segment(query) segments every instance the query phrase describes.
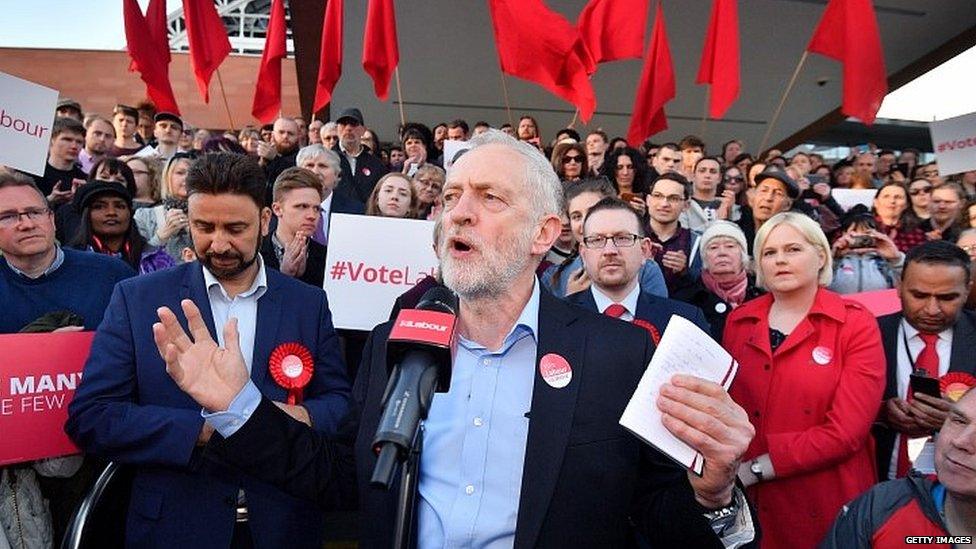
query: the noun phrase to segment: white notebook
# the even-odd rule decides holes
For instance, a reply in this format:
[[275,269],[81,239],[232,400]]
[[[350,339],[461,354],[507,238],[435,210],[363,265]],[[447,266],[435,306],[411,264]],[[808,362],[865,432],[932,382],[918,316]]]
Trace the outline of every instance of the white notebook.
[[738,369],[738,364],[711,336],[687,319],[673,315],[636,390],[621,417],[619,423],[642,440],[696,474],[702,475],[704,460],[700,453],[674,436],[662,423],[662,415],[656,404],[660,388],[676,374],[692,375],[720,384],[728,390]]

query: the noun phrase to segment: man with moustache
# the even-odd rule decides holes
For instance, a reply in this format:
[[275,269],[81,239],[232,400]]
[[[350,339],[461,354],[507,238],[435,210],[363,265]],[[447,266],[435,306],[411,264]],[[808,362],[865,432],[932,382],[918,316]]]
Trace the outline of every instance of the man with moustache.
[[[754,541],[755,531],[744,498],[734,485],[736,467],[753,434],[746,415],[719,385],[688,376],[675,376],[657,401],[667,429],[704,453],[705,470],[701,477],[688,473],[623,429],[618,421],[654,350],[646,330],[571,305],[541,290],[534,271],[561,231],[562,187],[548,161],[531,146],[491,130],[472,140],[474,147],[454,165],[442,195],[444,207],[437,246],[443,283],[459,295],[458,337],[449,392],[435,394],[426,423],[420,462],[415,534],[417,546],[626,547],[635,544],[635,527],[651,546],[739,547]],[[190,321],[196,339],[191,342],[171,310],[160,310],[160,322],[154,326],[156,343],[178,385],[201,405],[224,439],[212,441],[208,448],[218,460],[227,460],[292,492],[319,501],[327,499],[337,462],[332,442],[289,419],[261,396],[247,376],[240,353],[224,351],[200,329],[200,320]],[[393,322],[375,328],[368,343],[355,387],[358,433],[355,446],[362,520],[361,547],[388,547],[392,544],[398,487],[385,491],[367,487],[376,459],[372,446],[388,376],[384,348]],[[557,381],[545,375],[551,362],[572,373]],[[194,304],[183,302],[190,319],[198,318]]]
[[[348,408],[349,386],[324,292],[266,267],[259,254],[260,241],[267,233],[271,211],[264,205],[265,173],[252,158],[228,153],[213,153],[193,163],[187,176],[189,226],[197,261],[149,274],[116,286],[104,319],[96,333],[82,381],[70,406],[65,431],[85,452],[132,466],[135,473],[125,532],[127,546],[150,548],[321,547],[323,517],[317,509],[253,477],[219,463],[202,459],[202,451],[214,430],[200,415],[200,408],[179,389],[165,373],[165,363],[153,346],[152,325],[158,306],[178,310],[180,302],[198,304],[194,338],[213,337],[242,356],[243,374],[253,380],[253,387],[291,417],[325,435],[333,435]],[[217,331],[230,323],[236,329]]]

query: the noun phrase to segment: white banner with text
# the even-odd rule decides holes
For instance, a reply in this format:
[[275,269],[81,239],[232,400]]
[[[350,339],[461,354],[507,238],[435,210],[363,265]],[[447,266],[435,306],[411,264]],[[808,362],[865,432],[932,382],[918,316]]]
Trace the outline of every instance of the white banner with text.
[[51,135],[51,128],[58,99],[59,91],[0,72],[0,164],[36,175],[43,175],[46,164]]

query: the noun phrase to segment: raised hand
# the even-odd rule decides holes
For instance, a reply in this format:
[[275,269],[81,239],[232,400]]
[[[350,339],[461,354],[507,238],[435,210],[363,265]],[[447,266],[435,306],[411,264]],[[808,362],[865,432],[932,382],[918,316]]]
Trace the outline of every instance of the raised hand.
[[192,340],[180,325],[174,313],[165,306],[157,310],[160,321],[153,325],[153,336],[159,352],[166,364],[166,370],[179,387],[205,409],[214,412],[227,410],[231,402],[247,383],[249,377],[240,348],[236,319],[230,319],[223,328],[225,348],[218,347],[209,332],[197,306],[191,300],[182,300],[181,305],[186,317]]
[[734,402],[722,386],[696,377],[685,375],[675,375],[669,384],[662,386],[657,406],[662,412],[662,424],[678,438],[701,453],[705,459],[702,477],[689,472],[688,477],[698,502],[708,508],[719,508],[727,505],[731,502],[734,485],[740,461],[754,436],[755,432],[744,409]]
[[307,248],[308,236],[301,231],[298,231],[293,239],[286,245],[280,266],[280,271],[288,276],[297,277],[303,276],[306,267],[307,257]]

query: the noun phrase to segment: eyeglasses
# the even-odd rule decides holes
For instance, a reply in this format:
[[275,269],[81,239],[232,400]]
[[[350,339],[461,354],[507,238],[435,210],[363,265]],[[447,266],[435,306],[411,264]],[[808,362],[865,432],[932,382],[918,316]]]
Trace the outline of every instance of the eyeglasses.
[[586,248],[593,249],[604,249],[608,241],[612,241],[615,247],[620,248],[634,246],[637,240],[642,237],[634,234],[624,234],[622,235],[615,235],[611,237],[600,235],[589,236],[583,238],[583,243]]
[[562,164],[567,164],[571,162],[582,164],[582,160],[580,156],[576,155],[577,156],[564,156],[562,159]]
[[932,190],[932,186],[926,186],[928,187],[923,187],[910,190],[909,193],[912,196],[917,196],[921,194],[931,194]]
[[5,212],[0,215],[0,227],[7,228],[12,227],[20,222],[22,217],[26,217],[30,221],[35,222],[40,221],[50,214],[50,209],[46,208],[31,208],[21,212]]
[[678,195],[665,195],[662,193],[654,192],[650,194],[650,199],[657,201],[666,201],[670,204],[678,204],[685,201],[685,197]]

